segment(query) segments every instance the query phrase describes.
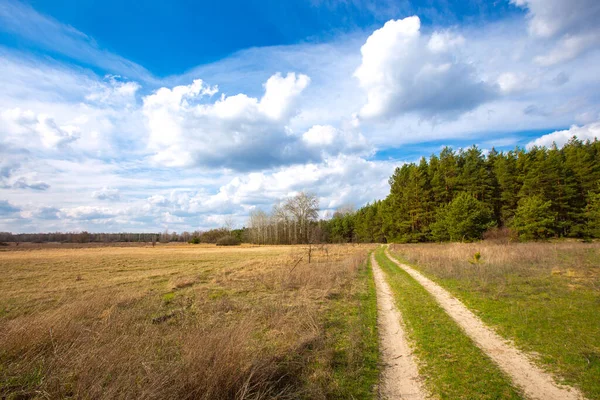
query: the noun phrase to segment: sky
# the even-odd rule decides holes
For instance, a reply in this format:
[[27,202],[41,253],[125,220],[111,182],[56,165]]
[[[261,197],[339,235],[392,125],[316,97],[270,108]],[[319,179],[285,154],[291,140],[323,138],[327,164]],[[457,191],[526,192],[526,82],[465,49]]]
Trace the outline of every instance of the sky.
[[95,232],[141,232],[205,230],[231,223],[241,228],[252,210],[269,211],[274,203],[305,190],[318,196],[322,217],[344,205],[359,207],[389,194],[388,180],[395,168],[438,152],[446,145],[457,149],[476,145],[484,151],[564,144],[573,135],[585,140],[600,137],[600,3],[596,0],[398,0],[231,0],[215,1],[31,0],[0,0],[0,231],[23,232],[86,231]]

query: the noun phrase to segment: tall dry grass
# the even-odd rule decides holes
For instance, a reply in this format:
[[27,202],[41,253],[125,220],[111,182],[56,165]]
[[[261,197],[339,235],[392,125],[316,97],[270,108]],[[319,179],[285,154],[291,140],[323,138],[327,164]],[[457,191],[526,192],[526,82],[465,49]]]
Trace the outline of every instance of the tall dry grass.
[[274,247],[225,249],[187,246],[162,246],[158,248],[107,248],[5,252],[0,255],[0,265],[5,277],[0,284],[0,396],[9,398],[178,399],[202,399],[325,398],[331,377],[329,349],[324,346],[325,331],[322,316],[329,306],[328,299],[340,293],[355,279],[360,263],[365,260],[367,248],[359,246],[337,246],[313,253],[312,263],[308,264],[301,248]]
[[503,282],[507,276],[534,277],[555,275],[568,276],[578,283],[600,289],[600,243],[584,243],[572,241],[565,241],[550,243],[504,243],[483,241],[476,243],[420,244],[392,245],[391,250],[408,261],[419,265],[422,270],[444,279],[477,280],[484,282]]

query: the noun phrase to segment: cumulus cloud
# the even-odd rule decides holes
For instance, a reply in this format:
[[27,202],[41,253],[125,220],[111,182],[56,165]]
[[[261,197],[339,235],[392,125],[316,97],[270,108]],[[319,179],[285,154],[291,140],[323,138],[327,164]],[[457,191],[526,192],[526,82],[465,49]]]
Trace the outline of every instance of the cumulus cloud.
[[60,126],[49,116],[45,114],[37,114],[30,110],[21,110],[19,107],[1,112],[0,116],[5,122],[8,128],[0,132],[0,137],[17,144],[23,145],[37,139],[46,148],[61,148],[78,139],[80,135],[78,127],[71,125],[64,125]]
[[138,82],[130,81],[123,81],[119,75],[106,75],[104,82],[95,82],[89,93],[84,98],[90,102],[92,102],[107,106],[134,107],[136,104],[136,93],[141,87]]
[[119,200],[120,198],[120,191],[117,189],[112,188],[108,187],[103,187],[102,189],[92,192],[92,197],[99,200],[108,200],[112,201]]
[[263,203],[269,207],[274,201],[291,196],[300,191],[307,190],[313,191],[319,196],[322,209],[331,209],[343,204],[353,204],[358,206],[384,196],[388,186],[387,180],[393,168],[393,163],[378,161],[369,161],[357,156],[340,155],[326,159],[321,163],[310,163],[285,167],[269,172],[257,172],[234,178],[228,183],[220,187],[219,192],[210,199],[222,203],[244,204],[248,206],[258,203]]
[[569,141],[574,136],[583,141],[589,140],[600,139],[600,122],[595,122],[593,123],[582,126],[573,125],[567,130],[556,131],[541,137],[527,144],[527,148],[530,148],[534,146],[545,147],[551,147],[555,142],[558,147],[561,147]]
[[92,220],[105,219],[115,217],[118,213],[111,208],[104,207],[86,206],[76,206],[78,207],[66,208],[61,208],[60,213],[61,218],[66,218],[78,220]]
[[56,220],[60,218],[59,216],[60,210],[54,207],[46,206],[42,206],[40,207],[21,212],[21,216],[24,218],[34,219],[49,220]]
[[414,112],[427,117],[440,116],[452,116],[471,109],[494,97],[495,87],[483,81],[470,64],[460,61],[455,49],[464,44],[464,38],[448,32],[436,32],[429,36],[422,34],[420,30],[420,20],[416,15],[400,20],[392,20],[371,34],[361,48],[362,62],[354,74],[367,94],[367,101],[358,115],[363,118],[388,118],[409,112]]
[[558,41],[552,43],[551,48],[547,53],[535,57],[535,61],[542,65],[547,66],[570,60],[589,48],[598,47],[600,40],[600,26],[598,22],[600,18],[600,3],[596,0],[510,0],[514,5],[528,9],[529,31],[532,36],[545,40],[553,39]]
[[164,87],[144,98],[143,112],[146,118],[150,135],[148,147],[154,152],[153,160],[163,165],[174,167],[198,165],[239,170],[257,169],[308,161],[320,158],[320,152],[314,152],[289,127],[290,119],[297,111],[297,102],[300,95],[309,84],[311,78],[302,74],[288,73],[285,77],[278,73],[269,78],[264,85],[264,94],[260,99],[241,94],[230,96],[223,94],[214,103],[205,99],[217,93],[217,88],[208,86],[201,80],[196,80],[190,85],[178,86],[171,89]]

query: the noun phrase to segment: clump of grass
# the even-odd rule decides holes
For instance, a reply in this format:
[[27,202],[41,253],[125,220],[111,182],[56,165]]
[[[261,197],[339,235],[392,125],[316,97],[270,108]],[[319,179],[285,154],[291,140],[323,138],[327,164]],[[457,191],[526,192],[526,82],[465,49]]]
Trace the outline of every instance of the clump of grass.
[[[546,368],[563,378],[566,383],[578,386],[589,399],[600,399],[600,318],[598,307],[600,300],[600,243],[582,243],[574,241],[561,241],[552,243],[520,243],[502,244],[498,243],[393,245],[393,252],[448,289],[502,335],[512,340],[520,347],[528,351],[539,354],[538,360]],[[466,262],[474,251],[480,251],[486,262],[474,264]]]

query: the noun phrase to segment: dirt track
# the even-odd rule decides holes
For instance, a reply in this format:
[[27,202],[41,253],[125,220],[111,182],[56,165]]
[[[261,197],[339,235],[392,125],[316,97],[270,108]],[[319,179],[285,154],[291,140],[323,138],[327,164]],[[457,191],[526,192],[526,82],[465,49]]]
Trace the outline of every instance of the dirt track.
[[523,390],[526,396],[531,399],[548,400],[573,400],[584,399],[583,395],[575,388],[557,385],[550,375],[535,365],[527,355],[517,349],[484,324],[479,318],[465,307],[461,302],[440,286],[409,266],[401,263],[391,256],[386,247],[385,252],[388,258],[418,281],[436,300],[442,307],[462,328],[465,332],[506,374],[510,376],[514,383]]
[[381,353],[383,367],[381,380],[380,395],[382,399],[423,399],[427,398],[423,389],[413,354],[404,332],[401,315],[395,305],[390,287],[385,280],[382,272],[373,255],[371,255],[371,260],[377,293],[378,315],[378,327],[380,339]]

